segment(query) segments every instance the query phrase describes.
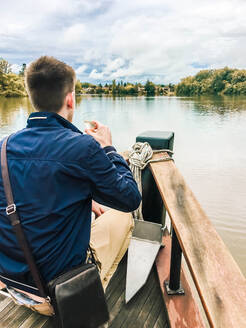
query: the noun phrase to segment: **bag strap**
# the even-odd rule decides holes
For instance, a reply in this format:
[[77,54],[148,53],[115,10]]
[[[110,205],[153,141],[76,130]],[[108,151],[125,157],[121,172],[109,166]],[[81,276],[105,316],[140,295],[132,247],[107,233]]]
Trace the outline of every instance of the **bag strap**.
[[41,297],[47,298],[47,294],[45,291],[45,285],[43,281],[33,256],[27,240],[21,225],[18,213],[16,210],[16,204],[15,206],[9,175],[7,159],[7,148],[8,136],[3,142],[1,149],[1,168],[3,184],[5,194],[7,202],[6,213],[10,221],[17,238],[19,244],[24,254],[25,259],[28,265],[34,281],[40,293]]

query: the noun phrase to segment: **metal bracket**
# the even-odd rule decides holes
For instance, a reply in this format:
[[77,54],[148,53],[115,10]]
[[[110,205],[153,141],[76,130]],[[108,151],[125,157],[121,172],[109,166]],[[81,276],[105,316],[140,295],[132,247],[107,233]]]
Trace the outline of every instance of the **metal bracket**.
[[9,215],[14,214],[16,211],[16,206],[14,203],[9,205],[6,207],[6,214]]
[[177,290],[173,290],[169,288],[169,281],[165,281],[164,284],[164,285],[166,289],[167,294],[170,295],[184,295],[185,293],[185,292],[180,282],[180,286]]

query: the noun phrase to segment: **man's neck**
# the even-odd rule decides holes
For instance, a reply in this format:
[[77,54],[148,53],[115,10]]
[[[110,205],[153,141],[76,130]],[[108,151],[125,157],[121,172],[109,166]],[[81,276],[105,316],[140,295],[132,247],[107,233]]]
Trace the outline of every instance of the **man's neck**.
[[71,109],[63,108],[58,112],[56,113],[61,116],[65,119],[69,121],[71,123],[72,123],[73,117],[73,111]]

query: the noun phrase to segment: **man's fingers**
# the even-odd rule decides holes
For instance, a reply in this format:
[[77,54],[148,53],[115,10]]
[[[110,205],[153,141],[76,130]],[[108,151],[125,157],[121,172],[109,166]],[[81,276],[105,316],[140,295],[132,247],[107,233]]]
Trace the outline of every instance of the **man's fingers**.
[[95,135],[95,132],[93,130],[89,129],[85,129],[85,132],[90,135],[93,136]]
[[92,210],[94,214],[95,214],[96,218],[100,216],[101,215],[100,208],[96,207],[93,209]]
[[94,129],[97,129],[101,126],[103,125],[99,122],[97,121],[91,121],[94,126]]
[[104,211],[100,206],[98,210],[94,210],[95,217],[97,218],[101,216],[103,214],[104,214],[105,211]]

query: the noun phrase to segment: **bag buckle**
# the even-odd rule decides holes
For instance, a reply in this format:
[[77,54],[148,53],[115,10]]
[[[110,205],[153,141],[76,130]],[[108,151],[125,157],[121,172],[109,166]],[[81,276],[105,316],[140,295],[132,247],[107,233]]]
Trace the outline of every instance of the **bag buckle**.
[[9,205],[6,207],[6,214],[9,215],[10,215],[16,212],[16,206],[14,203]]

